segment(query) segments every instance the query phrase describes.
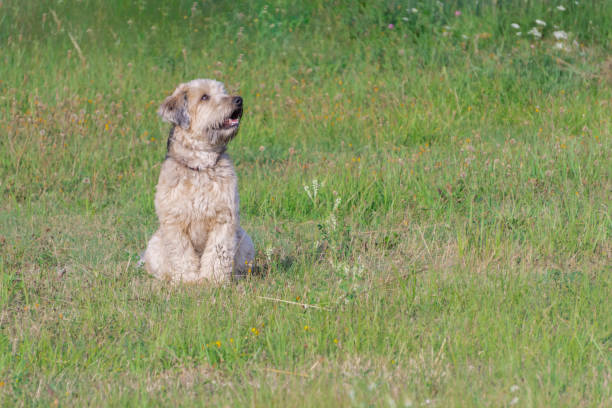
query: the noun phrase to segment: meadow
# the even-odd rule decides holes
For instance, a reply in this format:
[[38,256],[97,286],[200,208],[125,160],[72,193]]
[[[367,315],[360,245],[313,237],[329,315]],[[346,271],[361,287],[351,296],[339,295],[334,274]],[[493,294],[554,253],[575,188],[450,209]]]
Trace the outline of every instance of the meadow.
[[[412,407],[427,406],[612,407],[612,1],[308,1],[202,1],[2,0],[0,6],[0,406],[234,406],[275,407],[367,406]],[[171,285],[155,280],[136,264],[157,224],[153,198],[169,127],[156,116],[157,107],[178,83],[198,77],[218,79],[244,98],[246,108],[240,132],[228,149],[239,175],[242,224],[256,242],[257,266],[252,276],[227,286]]]

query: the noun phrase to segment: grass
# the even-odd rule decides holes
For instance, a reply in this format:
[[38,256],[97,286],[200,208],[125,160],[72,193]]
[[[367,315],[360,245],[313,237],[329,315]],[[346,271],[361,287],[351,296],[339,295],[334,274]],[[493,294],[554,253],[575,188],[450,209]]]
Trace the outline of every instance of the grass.
[[[612,402],[612,275],[611,162],[612,74],[612,4],[608,2],[551,2],[319,2],[141,2],[96,1],[24,2],[0,1],[0,403],[4,406],[218,406],[609,406]],[[165,285],[135,266],[157,223],[152,200],[168,129],[155,115],[157,107],[179,82],[198,77],[216,77],[245,98],[246,113],[239,136],[229,147],[239,175],[242,222],[255,241],[260,275],[222,288]],[[539,39],[527,33],[538,19],[546,21]],[[272,301],[264,297],[316,305],[319,309]],[[568,39],[556,41],[553,31],[566,31]]]

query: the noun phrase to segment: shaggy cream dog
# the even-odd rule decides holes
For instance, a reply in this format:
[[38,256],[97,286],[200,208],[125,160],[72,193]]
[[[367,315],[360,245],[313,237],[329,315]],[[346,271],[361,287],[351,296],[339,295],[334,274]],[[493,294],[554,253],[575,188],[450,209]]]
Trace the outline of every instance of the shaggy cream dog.
[[226,152],[226,146],[237,133],[243,110],[243,101],[241,97],[228,95],[222,83],[206,79],[197,79],[180,85],[163,103],[158,112],[161,117],[172,124],[169,138],[166,158],[162,165],[155,197],[155,206],[160,225],[148,244],[144,257],[145,266],[148,272],[161,279],[169,279],[174,282],[192,282],[208,280],[217,283],[227,282],[233,276],[244,275],[251,267],[254,257],[254,248],[251,238],[239,225],[239,201],[236,172]]

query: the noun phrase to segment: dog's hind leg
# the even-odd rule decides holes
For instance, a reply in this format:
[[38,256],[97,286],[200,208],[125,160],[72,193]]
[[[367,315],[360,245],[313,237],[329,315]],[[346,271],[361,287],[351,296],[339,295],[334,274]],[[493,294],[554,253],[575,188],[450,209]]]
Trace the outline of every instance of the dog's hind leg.
[[243,277],[251,271],[254,263],[255,252],[253,243],[249,235],[245,232],[243,228],[239,227],[237,233],[238,244],[236,253],[234,259],[234,277],[238,278]]

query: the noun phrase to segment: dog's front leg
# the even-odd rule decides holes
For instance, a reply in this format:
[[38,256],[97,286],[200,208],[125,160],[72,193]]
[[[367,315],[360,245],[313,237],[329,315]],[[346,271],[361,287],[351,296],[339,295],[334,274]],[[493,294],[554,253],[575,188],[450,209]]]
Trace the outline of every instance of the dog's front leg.
[[229,281],[232,273],[237,241],[236,234],[236,223],[230,222],[219,223],[214,226],[209,233],[206,245],[200,260],[200,270],[201,276],[216,283],[223,283]]
[[174,226],[165,226],[162,229],[165,256],[166,270],[172,281],[177,282],[192,282],[201,278],[199,271],[199,258],[186,232]]

